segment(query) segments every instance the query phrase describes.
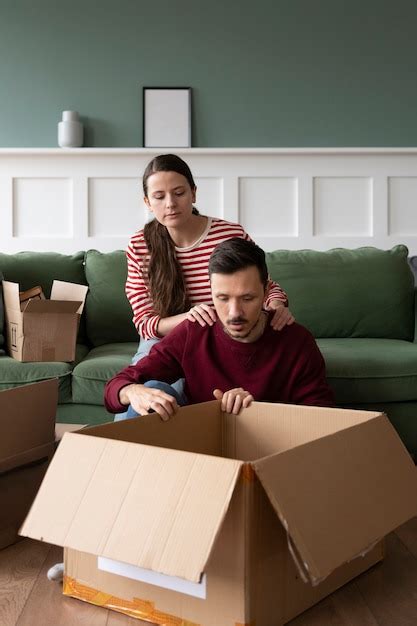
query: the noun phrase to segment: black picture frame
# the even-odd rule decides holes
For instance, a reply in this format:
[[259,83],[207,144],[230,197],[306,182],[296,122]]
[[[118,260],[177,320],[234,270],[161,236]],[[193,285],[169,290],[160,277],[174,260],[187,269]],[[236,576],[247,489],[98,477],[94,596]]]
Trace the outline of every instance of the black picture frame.
[[143,90],[143,146],[151,148],[186,148],[192,146],[192,126],[191,122],[192,92],[191,87],[165,87],[145,86]]

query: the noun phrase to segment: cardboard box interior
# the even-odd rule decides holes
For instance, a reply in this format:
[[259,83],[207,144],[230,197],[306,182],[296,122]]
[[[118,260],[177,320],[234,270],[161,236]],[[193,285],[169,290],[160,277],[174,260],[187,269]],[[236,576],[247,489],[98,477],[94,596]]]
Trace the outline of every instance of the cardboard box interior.
[[[381,538],[417,512],[416,468],[386,417],[380,413],[257,403],[237,416],[222,413],[217,401],[183,408],[171,420],[163,423],[157,415],[90,428],[76,434],[65,434],[22,531],[24,535],[66,546],[66,593],[99,604],[107,597],[107,606],[161,625],[166,616],[208,626],[256,621],[257,625],[281,624],[382,558]],[[97,556],[200,584],[205,572],[207,584],[205,600],[98,569]]]

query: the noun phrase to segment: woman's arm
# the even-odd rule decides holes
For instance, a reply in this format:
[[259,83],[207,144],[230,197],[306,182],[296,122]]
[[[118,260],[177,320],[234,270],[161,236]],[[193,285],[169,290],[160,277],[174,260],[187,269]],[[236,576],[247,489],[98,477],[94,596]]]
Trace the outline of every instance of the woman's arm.
[[[288,298],[285,292],[278,283],[274,281],[268,275],[268,281],[265,300],[264,305],[267,310],[272,310],[276,306],[270,306],[275,300],[277,303],[281,303],[285,306],[288,306]],[[253,241],[249,234],[242,228],[243,238],[248,241]]]
[[216,316],[214,309],[207,304],[198,304],[191,307],[189,311],[179,314],[162,318],[156,313],[145,276],[145,267],[149,259],[149,253],[143,237],[143,232],[139,231],[132,238],[126,251],[127,265],[128,270],[125,291],[133,311],[133,321],[140,335],[146,339],[166,336],[183,321],[187,319],[192,322],[198,322],[201,326],[214,323]]
[[198,322],[201,326],[210,325],[210,326],[216,321],[216,313],[214,308],[206,304],[196,304],[187,312],[173,316],[164,318],[160,318],[157,328],[158,335],[163,336],[167,335],[170,332],[180,323],[187,319],[192,322]]
[[146,244],[143,237],[143,232],[139,231],[132,238],[126,250],[127,268],[127,277],[125,287],[125,292],[131,306],[133,314],[133,322],[138,331],[139,335],[145,339],[155,338],[158,337],[157,328],[160,318],[154,309],[153,302],[144,275],[144,265],[147,261],[149,255]]
[[279,284],[274,281],[268,276],[268,282],[266,294],[265,303],[266,308],[270,308],[270,304],[274,301],[278,302],[284,305],[284,306],[288,306],[288,297],[285,291],[281,288]]
[[147,249],[145,244],[140,240],[140,233],[132,238],[126,252],[128,272],[125,290],[133,311],[133,321],[140,335],[146,339],[165,336],[186,319],[193,322],[198,322],[203,326],[207,324],[211,325],[217,318],[213,308],[205,304],[197,304],[188,311],[180,314],[162,318],[155,312],[153,302],[146,282],[144,278],[143,264]]

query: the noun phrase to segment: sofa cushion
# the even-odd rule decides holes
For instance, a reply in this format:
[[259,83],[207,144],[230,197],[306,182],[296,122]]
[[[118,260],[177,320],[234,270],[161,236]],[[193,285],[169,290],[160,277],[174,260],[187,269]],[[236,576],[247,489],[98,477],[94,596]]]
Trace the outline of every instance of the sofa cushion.
[[0,390],[11,388],[52,378],[59,378],[59,390],[58,403],[67,403],[72,401],[71,386],[71,373],[75,365],[88,354],[88,349],[85,345],[78,344],[76,350],[76,359],[74,363],[56,362],[44,362],[22,363],[8,356],[4,356],[0,357]]
[[68,423],[84,425],[95,425],[114,421],[114,415],[106,411],[104,405],[80,404],[59,404],[57,410],[57,423]]
[[327,380],[335,392],[337,404],[344,404],[386,402],[403,402],[416,400],[417,378],[417,344],[400,340],[376,339],[331,339],[327,338],[316,340],[326,362],[326,372]]
[[354,250],[344,249],[335,249],[324,252],[310,250],[290,251],[286,250],[267,253],[267,263],[272,278],[281,284],[288,294],[291,309],[298,322],[306,326],[315,337],[363,337],[412,340],[414,336],[414,309],[413,276],[407,261],[407,248],[401,244],[388,251],[367,247]]
[[[45,296],[49,298],[54,279],[86,285],[86,281],[84,269],[84,252],[78,252],[72,255],[65,255],[53,252],[20,252],[13,254],[0,253],[0,270],[3,274],[5,280],[19,283],[20,289],[25,290],[38,285],[42,287]],[[83,314],[81,320],[78,336],[78,343],[86,343],[85,322],[85,315]]]
[[103,401],[104,387],[106,382],[122,369],[130,364],[131,360],[137,349],[137,342],[130,343],[116,343],[100,346],[92,349],[84,360],[75,367],[73,373],[72,389],[73,401],[79,403],[103,405]]
[[4,346],[5,348],[5,335],[6,333],[4,323],[4,310],[3,297],[3,293],[1,285],[1,281],[3,280],[3,276],[0,271],[0,356],[5,354]]
[[107,343],[124,342],[139,342],[139,337],[136,329],[132,321],[132,310],[125,294],[125,285],[127,274],[127,265],[124,251],[120,250],[108,253],[104,253],[94,250],[89,250],[86,254],[86,264],[85,269],[89,292],[87,296],[86,314],[87,336],[93,346],[99,346]]

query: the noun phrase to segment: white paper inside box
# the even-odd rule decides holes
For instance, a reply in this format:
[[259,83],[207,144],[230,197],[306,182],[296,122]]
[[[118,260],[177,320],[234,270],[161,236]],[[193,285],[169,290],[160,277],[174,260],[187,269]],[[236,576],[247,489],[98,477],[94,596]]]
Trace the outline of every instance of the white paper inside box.
[[19,293],[19,284],[3,280],[3,293],[4,297],[8,352],[12,357],[21,362],[48,361],[73,361],[75,357],[76,341],[80,316],[82,312],[88,287],[81,285],[59,281],[54,281],[50,300],[34,298],[20,302]]
[[[416,468],[387,418],[380,413],[256,403],[237,417],[222,413],[217,401],[183,408],[169,422],[163,422],[157,414],[92,428],[64,436],[22,531],[23,535],[65,546],[65,593],[157,624],[178,623],[213,626],[255,623],[259,626],[280,625],[383,557],[380,540],[390,531],[417,513]],[[142,570],[197,585],[197,595],[148,578],[137,578]]]

